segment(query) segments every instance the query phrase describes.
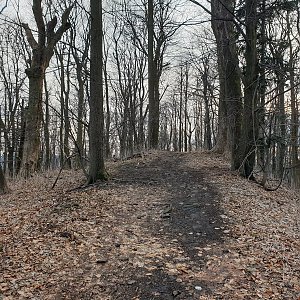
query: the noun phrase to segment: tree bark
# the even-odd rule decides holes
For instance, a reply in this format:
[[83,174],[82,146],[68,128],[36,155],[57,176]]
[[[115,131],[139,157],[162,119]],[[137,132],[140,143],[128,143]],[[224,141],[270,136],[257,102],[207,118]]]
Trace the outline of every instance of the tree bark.
[[32,8],[38,31],[38,39],[36,40],[28,24],[22,24],[26,34],[27,40],[32,50],[32,58],[30,66],[26,71],[29,81],[29,94],[28,107],[26,117],[25,135],[23,153],[20,172],[23,177],[28,177],[34,173],[38,168],[38,163],[40,152],[40,133],[42,118],[42,103],[43,83],[45,75],[45,72],[53,55],[55,46],[62,36],[70,27],[68,20],[72,7],[71,6],[65,10],[62,16],[62,24],[55,32],[55,28],[57,23],[57,18],[55,17],[46,24],[44,21],[41,0],[33,0],[33,4]]
[[154,7],[153,0],[149,0],[148,3],[148,89],[149,105],[148,128],[148,144],[149,148],[157,149],[158,145],[159,117],[159,103],[155,94],[157,92],[155,87],[157,78],[155,78],[154,50],[154,20],[153,13]]
[[45,99],[45,110],[44,125],[44,129],[45,149],[45,168],[47,171],[50,167],[50,130],[49,132],[50,120],[49,101],[49,92],[47,86],[47,81],[45,77],[44,79]]
[[2,167],[1,165],[0,167],[0,194],[5,194],[9,192],[9,189],[7,184],[6,179],[3,172]]
[[211,150],[212,146],[212,139],[211,128],[210,115],[209,108],[208,89],[208,67],[206,63],[204,66],[204,72],[202,76],[203,86],[203,90],[204,106],[205,110],[204,123],[204,149],[209,150]]
[[242,163],[240,170],[240,175],[249,179],[254,179],[253,172],[255,161],[256,146],[258,135],[258,118],[257,114],[258,88],[258,64],[256,43],[257,39],[257,0],[246,0],[245,8],[246,12],[246,47],[245,56],[246,66],[244,82],[244,105],[243,110],[242,133],[241,151]]
[[91,33],[90,82],[90,112],[89,135],[89,154],[90,160],[88,184],[92,184],[98,180],[107,180],[107,174],[105,170],[104,159],[104,117],[103,106],[104,102],[103,87],[103,75],[102,71],[103,65],[103,54],[102,39],[103,35],[102,24],[102,0],[90,0],[91,24]]
[[29,100],[27,109],[25,117],[26,121],[25,130],[25,137],[24,141],[22,161],[21,166],[21,175],[27,178],[37,170],[37,168],[40,152],[40,129],[42,118],[42,96],[44,75],[45,73],[44,67],[38,67],[25,71],[29,79]]
[[291,96],[290,94],[291,100],[291,184],[292,188],[296,189],[300,189],[300,162],[298,154],[299,154],[298,145],[299,118],[299,115],[297,103],[297,99],[295,87],[295,53],[293,53],[293,48],[291,36],[291,31],[290,16],[288,13],[287,18],[288,39],[289,45],[289,75],[291,90]]
[[241,163],[240,151],[239,147],[241,135],[241,117],[242,105],[241,80],[237,51],[236,47],[234,26],[233,19],[233,14],[234,0],[218,1],[220,0],[214,0],[211,2],[212,20],[212,27],[217,43],[218,65],[219,78],[220,82],[219,127],[218,139],[215,150],[218,152],[225,152],[229,149],[231,162],[231,169],[235,170],[238,169]]

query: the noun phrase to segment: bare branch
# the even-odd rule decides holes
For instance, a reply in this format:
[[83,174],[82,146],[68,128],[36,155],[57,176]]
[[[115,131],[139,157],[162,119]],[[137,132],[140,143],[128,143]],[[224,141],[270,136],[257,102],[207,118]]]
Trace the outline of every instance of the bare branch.
[[74,7],[74,4],[73,4],[65,10],[62,16],[62,23],[60,27],[58,29],[53,37],[53,39],[52,43],[54,43],[54,46],[61,38],[64,32],[71,28],[71,24],[68,21],[69,16],[73,7]]
[[5,9],[6,8],[8,4],[8,0],[6,0],[6,1],[3,7],[1,8],[0,13],[1,15]]
[[47,35],[52,35],[54,32],[54,30],[57,24],[57,18],[55,15],[47,24],[46,26],[47,30]]
[[30,29],[28,24],[26,23],[21,23],[21,25],[25,30],[27,40],[29,44],[32,49],[36,49],[38,48],[38,44],[33,35],[31,29]]
[[48,36],[48,44],[46,48],[46,51],[49,61],[52,56],[53,52],[55,46],[61,38],[64,32],[66,32],[70,27],[71,29],[71,25],[68,21],[69,16],[73,7],[74,7],[74,4],[73,4],[65,10],[62,16],[62,23],[61,25],[56,32],[52,31],[50,36]]
[[38,42],[41,46],[45,44],[45,26],[41,4],[41,0],[33,0],[32,10],[34,15],[35,20],[38,28]]

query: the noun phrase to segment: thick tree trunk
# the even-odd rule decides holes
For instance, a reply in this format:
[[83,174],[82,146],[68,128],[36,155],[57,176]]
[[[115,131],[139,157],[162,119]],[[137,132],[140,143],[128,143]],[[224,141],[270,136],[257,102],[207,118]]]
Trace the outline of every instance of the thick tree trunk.
[[[266,130],[265,113],[266,107],[265,109],[266,87],[266,60],[267,56],[266,49],[266,43],[267,39],[266,34],[266,18],[262,16],[261,24],[259,44],[261,45],[260,50],[260,58],[259,79],[260,77],[259,84],[259,102],[258,117],[259,127],[257,148],[257,161],[263,173],[263,179],[262,184],[264,185],[266,181],[267,177],[267,168],[268,150],[266,146],[266,142],[265,131]],[[261,5],[261,13],[263,16],[266,12],[266,0],[262,0]]]
[[[216,144],[212,150],[217,153],[223,154],[229,151],[228,147],[227,134],[227,109],[225,99],[225,76],[224,71],[225,73],[222,51],[222,42],[218,39],[220,39],[219,33],[219,28],[218,24],[214,21],[212,21],[212,26],[216,40],[217,44],[217,55],[218,75],[220,88],[219,89],[219,96],[218,119],[218,128]],[[213,11],[213,2],[212,4],[212,13]]]
[[257,106],[258,96],[258,67],[256,43],[257,37],[257,0],[246,0],[246,49],[245,53],[246,67],[244,85],[244,106],[243,111],[242,134],[241,152],[242,164],[240,171],[241,176],[251,179],[254,179],[253,172],[255,162],[256,146],[258,135],[258,125]]
[[37,170],[40,153],[40,132],[42,117],[42,101],[43,85],[45,70],[41,67],[34,68],[27,69],[27,75],[29,79],[29,100],[25,118],[26,122],[24,143],[22,160],[21,167],[20,171],[22,176],[27,178]]
[[1,165],[0,168],[0,194],[4,194],[9,192],[9,189],[7,184],[6,179],[3,172]]
[[104,102],[103,89],[103,75],[102,70],[103,66],[102,53],[103,55],[102,42],[103,33],[102,30],[102,0],[91,0],[90,4],[91,14],[91,55],[90,62],[91,60],[90,69],[90,112],[89,135],[89,142],[90,162],[88,184],[92,184],[98,180],[103,180],[107,179],[107,174],[105,170],[104,159],[104,117],[103,106]]
[[[241,135],[241,122],[242,100],[239,65],[235,40],[235,34],[232,14],[234,5],[234,0],[226,0],[224,3],[217,0],[213,0],[211,5],[213,17],[212,22],[212,26],[217,43],[218,65],[219,76],[221,87],[220,93],[219,120],[219,128],[218,139],[215,150],[219,152],[224,152],[228,149],[230,153],[231,163],[231,168],[234,170],[238,169],[241,163],[241,159],[239,146]],[[225,129],[228,132],[225,134]]]
[[62,22],[59,28],[55,32],[55,28],[57,24],[57,18],[55,17],[46,24],[45,25],[41,1],[42,0],[33,0],[32,8],[38,31],[38,36],[37,41],[28,25],[29,24],[21,24],[25,31],[28,43],[32,50],[32,55],[31,66],[26,71],[29,81],[29,96],[28,107],[26,117],[25,138],[20,173],[25,177],[27,177],[34,173],[38,168],[38,164],[40,152],[40,133],[42,117],[42,104],[43,82],[46,68],[48,67],[50,60],[53,55],[55,46],[62,36],[64,32],[70,28],[70,24],[68,22],[68,18],[72,8],[71,6],[65,10],[62,16]]

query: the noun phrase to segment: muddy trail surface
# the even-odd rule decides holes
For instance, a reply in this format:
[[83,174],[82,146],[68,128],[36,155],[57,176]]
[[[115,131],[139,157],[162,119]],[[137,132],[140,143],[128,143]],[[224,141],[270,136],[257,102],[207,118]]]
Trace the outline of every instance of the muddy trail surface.
[[106,163],[111,179],[107,182],[100,182],[88,187],[78,188],[85,180],[81,172],[63,170],[55,189],[50,189],[57,176],[57,172],[42,174],[25,181],[21,180],[10,183],[11,193],[0,197],[0,299],[7,300],[21,299],[44,300],[121,300],[179,299],[183,300],[202,299],[212,300],[219,299],[300,299],[299,216],[299,196],[283,188],[271,194],[230,172],[228,163],[221,157],[211,153],[189,153],[153,152],[124,161]]

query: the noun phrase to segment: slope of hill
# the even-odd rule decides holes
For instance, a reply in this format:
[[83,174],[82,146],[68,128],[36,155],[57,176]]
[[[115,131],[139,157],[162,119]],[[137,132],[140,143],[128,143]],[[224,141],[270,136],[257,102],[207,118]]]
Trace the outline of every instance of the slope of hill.
[[299,197],[291,191],[281,188],[274,192],[267,192],[255,184],[239,177],[229,171],[229,167],[223,158],[211,153],[191,153],[153,152],[131,160],[107,164],[112,180],[84,188],[76,189],[84,180],[80,172],[64,171],[55,189],[51,190],[56,174],[52,173],[37,176],[27,181],[14,182],[11,194],[0,197],[0,298],[7,299],[144,299],[300,299],[300,286]]

